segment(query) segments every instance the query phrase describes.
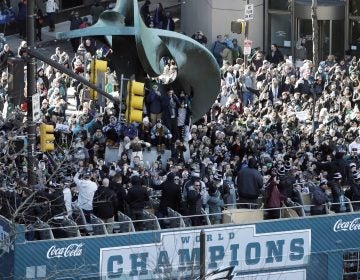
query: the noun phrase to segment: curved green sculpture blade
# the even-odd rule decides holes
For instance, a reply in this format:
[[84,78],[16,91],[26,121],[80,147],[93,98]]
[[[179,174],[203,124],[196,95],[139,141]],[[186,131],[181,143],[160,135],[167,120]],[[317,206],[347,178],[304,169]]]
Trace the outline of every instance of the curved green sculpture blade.
[[117,0],[116,6],[113,10],[103,12],[95,25],[84,29],[62,33],[58,33],[57,37],[61,39],[85,36],[112,36],[112,44],[115,69],[118,74],[121,73],[128,77],[135,73],[136,79],[142,80],[145,73],[152,77],[156,77],[162,74],[161,59],[164,57],[170,57],[177,63],[178,71],[175,83],[187,92],[191,91],[193,95],[192,104],[192,117],[194,121],[198,120],[207,112],[214,102],[219,92],[220,82],[220,71],[217,62],[211,53],[202,45],[188,37],[179,33],[157,29],[153,29],[146,27],[139,13],[137,0]]

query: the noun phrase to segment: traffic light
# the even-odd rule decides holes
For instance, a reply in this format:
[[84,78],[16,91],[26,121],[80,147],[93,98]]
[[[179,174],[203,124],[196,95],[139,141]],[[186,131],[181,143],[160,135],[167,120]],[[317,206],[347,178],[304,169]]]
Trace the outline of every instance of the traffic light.
[[8,80],[7,82],[8,88],[7,92],[11,103],[15,106],[17,106],[23,103],[24,97],[25,78],[24,71],[24,59],[19,58],[15,57],[10,57],[7,59],[8,75]]
[[[95,60],[91,60],[90,67],[90,82],[95,85],[99,88],[104,89],[105,87],[105,74],[107,70],[107,61],[94,59]],[[96,100],[98,99],[96,90],[90,89],[90,99],[92,100]]]
[[54,125],[40,124],[40,149],[42,152],[53,151],[54,149],[54,143],[55,137],[53,133],[54,133]]
[[133,122],[142,122],[143,105],[144,97],[144,83],[137,82],[133,80],[129,80],[127,86],[126,111],[126,119],[128,123]]
[[10,140],[9,139],[8,148],[8,152],[10,155],[21,154],[26,154],[27,152],[27,136],[14,136],[16,137]]
[[235,20],[231,21],[231,32],[235,33],[240,34],[245,32],[245,22],[243,20],[237,19],[239,20]]

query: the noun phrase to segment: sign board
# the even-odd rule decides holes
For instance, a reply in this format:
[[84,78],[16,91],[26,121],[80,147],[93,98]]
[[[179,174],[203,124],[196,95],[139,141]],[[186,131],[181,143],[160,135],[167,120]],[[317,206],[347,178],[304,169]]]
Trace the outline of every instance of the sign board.
[[309,118],[308,111],[297,111],[299,112],[295,112],[296,117],[302,122],[307,120]]
[[249,4],[245,6],[245,14],[244,19],[246,20],[250,20],[254,19],[253,14],[254,16],[254,6],[253,4]]
[[[291,268],[307,265],[309,260],[311,239],[311,230],[307,229],[281,232],[274,232],[270,235],[257,233],[254,225],[210,229],[206,231],[207,270],[234,266],[236,271],[252,271],[258,269],[271,269],[283,267]],[[140,270],[145,279],[156,279],[151,273],[162,274],[180,275],[189,279],[192,271],[194,261],[198,261],[200,250],[200,230],[186,230],[177,232],[161,233],[161,242],[154,244],[145,244],[137,246],[124,246],[105,248],[100,249],[100,274],[104,280],[123,277],[127,274],[134,275]]]
[[35,93],[37,94],[33,94],[32,98],[33,114],[33,121],[37,121],[40,120],[40,115],[41,117],[40,110],[40,93]]
[[[315,279],[319,280],[338,279],[353,279],[345,276],[359,274],[358,261],[360,253],[360,212],[349,212],[343,214],[302,217],[294,219],[280,219],[272,221],[258,221],[254,224],[227,224],[207,226],[200,228],[189,227],[185,228],[136,232],[126,232],[132,228],[123,227],[124,233],[107,234],[87,237],[82,236],[44,240],[25,241],[25,226],[16,224],[16,234],[12,234],[13,228],[10,222],[5,223],[0,215],[0,248],[2,239],[14,236],[12,242],[5,248],[10,252],[5,254],[0,250],[0,279],[83,279],[120,280],[196,279],[200,270],[200,232],[203,228],[206,236],[206,273],[211,276],[204,279],[269,280],[296,280]],[[232,272],[233,278],[218,275],[226,269]],[[338,250],[334,250],[334,241],[341,240],[341,245]],[[121,218],[122,222],[128,223],[125,219]]]
[[252,42],[251,40],[244,40],[244,46],[243,51],[244,49],[244,55],[249,55],[251,54]]

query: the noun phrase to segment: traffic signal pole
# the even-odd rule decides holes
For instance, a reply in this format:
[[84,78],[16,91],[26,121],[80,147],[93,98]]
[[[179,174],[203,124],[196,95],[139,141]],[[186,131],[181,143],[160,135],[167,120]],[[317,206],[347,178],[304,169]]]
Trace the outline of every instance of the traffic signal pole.
[[121,116],[122,110],[121,110],[122,108],[121,107],[123,95],[124,86],[124,82],[125,78],[124,79],[124,74],[121,74],[120,83],[120,103],[121,103],[119,107],[119,113],[118,120],[120,124],[121,120]]
[[29,55],[34,57],[40,60],[53,67],[61,72],[66,74],[70,77],[78,81],[88,87],[95,90],[96,91],[111,101],[116,104],[120,102],[111,95],[104,90],[100,88],[93,84],[83,77],[75,73],[70,69],[67,68],[61,64],[44,55],[38,51],[32,48],[28,50]]
[[[36,75],[35,77],[36,69],[36,61],[34,56],[28,55],[27,58],[27,136],[28,138],[27,155],[28,185],[31,187],[36,184],[35,167],[35,157],[36,135],[36,125],[33,119],[33,102],[32,98],[36,91]],[[26,25],[28,49],[31,50],[35,48],[35,37],[34,18],[35,0],[27,0],[27,16]]]

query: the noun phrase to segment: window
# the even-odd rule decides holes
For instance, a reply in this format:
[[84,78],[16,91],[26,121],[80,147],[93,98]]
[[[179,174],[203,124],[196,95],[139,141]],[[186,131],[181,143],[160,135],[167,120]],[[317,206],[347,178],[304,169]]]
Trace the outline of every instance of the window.
[[61,9],[67,9],[76,7],[86,4],[85,2],[89,2],[90,1],[82,0],[70,0],[72,1],[66,0],[62,0],[61,5]]
[[350,14],[350,15],[355,16],[360,16],[360,1],[356,0],[350,0],[349,10]]
[[352,56],[359,56],[360,54],[360,21],[354,20],[350,20],[349,23],[349,36],[350,48],[350,52]]
[[279,14],[270,14],[270,28],[271,40],[270,44],[277,44],[280,48],[280,49],[283,53],[284,54],[290,54],[291,52],[291,17],[289,14],[285,15]]
[[350,41],[353,43],[360,43],[360,21],[352,20],[350,22],[350,29],[349,27],[350,35]]
[[332,32],[331,36],[332,44],[332,54],[333,54],[338,57],[342,57],[344,52],[344,28],[345,30],[344,24],[344,20],[333,20],[332,23]]
[[269,9],[278,10],[289,10],[290,1],[288,0],[270,0],[269,3]]
[[343,280],[356,280],[360,279],[360,252],[358,251],[349,251],[345,253],[343,257]]

